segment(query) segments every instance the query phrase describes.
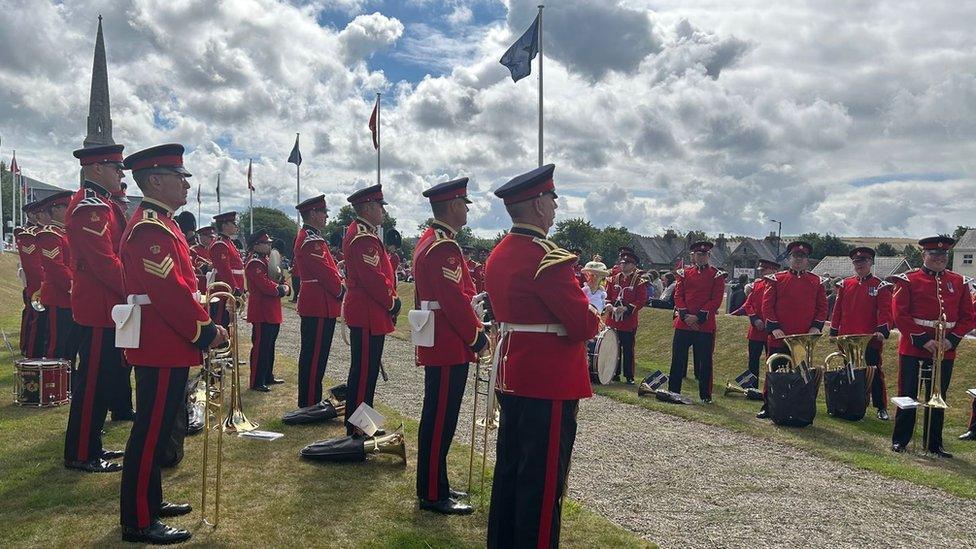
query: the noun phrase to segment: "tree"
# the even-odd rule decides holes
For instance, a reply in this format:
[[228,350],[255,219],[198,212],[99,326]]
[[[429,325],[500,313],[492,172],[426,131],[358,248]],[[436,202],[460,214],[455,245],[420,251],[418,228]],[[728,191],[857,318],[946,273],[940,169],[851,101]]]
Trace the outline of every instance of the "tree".
[[686,236],[687,242],[691,243],[708,240],[707,234],[703,231],[698,230],[694,230],[688,232]]
[[582,250],[584,258],[590,257],[595,253],[603,253],[597,248],[601,234],[601,230],[592,225],[589,221],[581,218],[574,218],[558,222],[550,239],[563,248],[570,250],[578,248]]
[[922,255],[920,250],[914,246],[910,245],[906,245],[903,250],[903,254],[910,266],[914,268],[922,266]]
[[[297,233],[297,227],[295,221],[283,211],[277,209],[264,207],[255,207],[253,210],[255,231],[262,229],[267,230],[272,239],[281,239],[284,243],[283,255],[291,257],[294,243]],[[244,213],[240,218],[239,224],[242,236],[241,240],[246,242],[249,229],[251,212]]]
[[811,254],[811,259],[820,260],[827,256],[847,256],[853,248],[853,246],[844,242],[838,236],[830,234],[822,235],[815,233],[804,233],[796,239],[808,242],[813,246],[813,251]]
[[952,235],[951,235],[953,239],[957,241],[969,230],[973,228],[969,226],[957,226]]
[[[333,234],[338,231],[344,234],[349,224],[355,219],[356,215],[352,205],[347,204],[341,207],[337,215],[331,218],[322,232],[323,236],[327,239]],[[396,220],[386,214],[382,223],[383,230],[387,231],[396,227]]]
[[[599,239],[599,251],[605,264],[610,265],[616,262],[619,252],[619,248],[624,247],[628,247],[632,245],[632,238],[630,233],[626,228],[609,226],[602,230]],[[592,256],[584,256],[584,262],[589,261]]]
[[886,242],[880,242],[877,246],[875,251],[877,256],[882,257],[893,257],[898,255],[898,252],[896,248],[890,244]]

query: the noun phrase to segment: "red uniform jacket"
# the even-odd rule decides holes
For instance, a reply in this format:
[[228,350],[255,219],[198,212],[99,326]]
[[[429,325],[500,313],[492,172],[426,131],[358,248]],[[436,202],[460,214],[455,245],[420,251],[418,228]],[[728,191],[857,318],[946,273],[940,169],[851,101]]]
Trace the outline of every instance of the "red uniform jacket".
[[376,233],[376,229],[363,219],[358,217],[349,226],[342,242],[347,289],[343,302],[343,315],[348,326],[366,328],[371,335],[387,334],[394,330],[391,312],[395,305],[396,295],[395,279],[386,250]]
[[486,286],[496,321],[523,324],[563,324],[566,336],[548,333],[514,332],[508,335],[505,347],[496,351],[502,356],[498,372],[497,385],[499,391],[525,397],[558,400],[573,400],[592,396],[588,367],[586,342],[597,334],[600,322],[599,316],[589,303],[572,270],[577,257],[545,238],[545,232],[537,228],[519,224],[514,227],[492,251],[485,269]]
[[209,248],[198,242],[190,247],[190,257],[196,271],[196,275],[198,283],[198,290],[202,293],[206,293],[207,289],[207,277],[205,272],[213,268],[209,253]]
[[[940,309],[944,312],[947,322],[954,325],[946,331],[946,337],[953,344],[953,349],[945,353],[945,359],[953,359],[959,342],[974,326],[973,302],[963,277],[957,273],[947,270],[938,274],[923,267],[893,276],[891,280],[896,284],[892,309],[895,325],[900,330],[899,354],[922,358],[931,358],[932,354],[923,348],[925,343],[934,338],[934,327],[921,325],[918,321],[929,322],[937,320],[940,314]],[[941,293],[941,308],[937,295]]]
[[299,267],[303,275],[297,306],[299,316],[327,318],[337,318],[341,313],[343,288],[340,274],[326,242],[314,228],[308,228],[302,244],[295,256],[295,265]]
[[36,242],[36,232],[39,228],[34,226],[23,229],[16,237],[21,266],[24,272],[26,278],[25,305],[29,305],[32,298],[40,289],[43,279],[42,254]]
[[47,307],[55,306],[66,309],[71,307],[71,290],[72,276],[70,268],[70,251],[63,225],[55,223],[46,226],[36,232],[36,245],[40,249],[43,274],[40,290],[40,302]]
[[[836,296],[831,321],[830,336],[840,335],[882,333],[887,339],[891,328],[891,305],[893,285],[871,274],[862,279],[855,275],[844,279],[837,283]],[[870,345],[876,348],[882,347],[882,342],[874,339]]]
[[646,305],[648,296],[648,280],[644,271],[636,270],[628,277],[621,272],[609,277],[607,284],[607,298],[606,303],[613,306],[622,305],[627,307],[627,311],[620,321],[614,320],[612,313],[607,320],[607,326],[620,331],[635,331],[638,326],[638,312]]
[[215,280],[227,283],[236,290],[242,291],[244,287],[244,280],[243,261],[239,251],[230,238],[224,235],[218,235],[209,248],[211,260],[216,271]]
[[[714,333],[716,329],[716,314],[724,297],[726,272],[709,265],[702,267],[692,265],[675,271],[676,279],[676,284],[673,296],[676,309],[678,313],[673,324],[676,329]],[[699,323],[696,329],[684,323],[683,317],[687,314],[696,315]]]
[[267,257],[255,253],[248,262],[245,268],[245,277],[248,291],[247,308],[247,319],[251,324],[260,323],[280,324],[282,320],[281,298],[287,294],[287,286],[280,285],[271,279],[268,273]]
[[317,234],[317,231],[307,225],[303,225],[298,231],[295,240],[293,248],[291,275],[295,277],[301,278],[301,269],[297,259],[301,248],[310,230]]
[[194,296],[197,289],[195,272],[189,255],[189,247],[178,225],[173,221],[169,210],[155,201],[145,197],[129,222],[124,233],[120,253],[123,265],[126,295],[148,295],[151,304],[141,306],[140,348],[124,350],[127,362],[140,366],[168,368],[196,366],[202,363],[202,352],[216,336],[216,328],[207,311]]
[[827,304],[825,292],[820,277],[807,271],[784,270],[765,277],[766,289],[762,304],[762,312],[769,336],[767,341],[769,348],[782,348],[784,344],[771,335],[774,330],[779,329],[787,335],[805,334],[812,328],[823,329],[827,314]]
[[476,357],[470,347],[474,344],[482,324],[474,312],[471,302],[476,292],[468,267],[454,238],[455,234],[451,228],[436,221],[420,235],[415,249],[412,263],[415,285],[415,299],[417,306],[422,301],[436,301],[440,308],[434,310],[434,347],[417,347],[418,363],[424,366],[450,366],[474,361]]
[[744,309],[749,318],[750,324],[747,338],[752,341],[766,341],[768,335],[766,331],[757,329],[753,323],[757,320],[765,320],[762,315],[762,302],[766,287],[766,281],[762,278],[754,280],[752,288],[743,306]]
[[395,252],[389,252],[388,254],[392,269],[395,275],[397,271],[401,262],[400,256]]
[[476,262],[474,268],[470,270],[472,280],[477,294],[485,291],[485,265]]
[[65,226],[71,251],[72,286],[71,304],[74,320],[80,325],[92,327],[115,327],[111,316],[112,307],[125,301],[122,266],[118,253],[123,231],[126,225],[124,213],[107,190],[92,182],[85,181],[84,186],[72,196],[67,209]]

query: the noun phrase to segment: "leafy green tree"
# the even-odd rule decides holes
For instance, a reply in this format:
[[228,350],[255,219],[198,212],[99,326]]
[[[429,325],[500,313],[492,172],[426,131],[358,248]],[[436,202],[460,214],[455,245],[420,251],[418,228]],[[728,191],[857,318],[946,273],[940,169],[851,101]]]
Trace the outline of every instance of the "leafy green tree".
[[797,238],[797,240],[802,240],[810,243],[813,247],[813,251],[810,257],[816,260],[820,260],[827,256],[847,256],[853,248],[853,246],[844,242],[837,236],[829,233],[825,235],[821,235],[818,233],[804,233]]
[[[331,217],[323,231],[323,235],[328,239],[328,237],[338,231],[344,234],[348,226],[355,218],[355,212],[352,206],[347,204],[341,207],[338,213]],[[382,223],[382,227],[386,230],[394,229],[397,221],[386,214]]]
[[[598,240],[599,244],[599,249],[598,253],[603,257],[603,262],[609,266],[616,262],[619,252],[619,247],[632,246],[632,238],[630,233],[627,228],[610,226],[603,229]],[[591,260],[592,256],[583,256],[583,263]]]
[[595,253],[601,253],[598,247],[601,234],[601,230],[592,225],[589,221],[581,218],[574,218],[557,222],[555,229],[550,239],[563,248],[570,250],[578,248],[582,250],[584,258],[590,257]]
[[910,245],[906,245],[903,250],[903,254],[910,266],[914,268],[922,266],[922,256],[921,252],[917,247]]
[[[297,227],[294,219],[281,210],[265,207],[254,207],[253,211],[255,231],[262,229],[267,230],[272,239],[281,239],[285,244],[283,254],[290,258],[297,232]],[[240,218],[239,225],[242,235],[242,240],[246,242],[246,237],[249,233],[251,211],[244,213]]]
[[893,257],[898,255],[898,251],[895,247],[890,244],[886,242],[880,242],[877,246],[875,251],[877,256],[882,257]]
[[973,228],[969,226],[957,226],[952,235],[951,235],[953,239],[958,241],[967,231]]
[[698,230],[689,231],[686,236],[688,242],[692,243],[700,241],[709,240],[705,232]]

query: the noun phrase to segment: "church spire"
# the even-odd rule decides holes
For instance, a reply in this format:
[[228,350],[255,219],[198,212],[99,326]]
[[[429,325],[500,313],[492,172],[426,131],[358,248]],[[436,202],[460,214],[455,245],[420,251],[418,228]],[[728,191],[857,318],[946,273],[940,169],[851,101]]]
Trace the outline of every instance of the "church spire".
[[106,58],[102,27],[102,16],[98,15],[99,20],[94,55],[88,118],[87,123],[87,135],[84,140],[84,147],[114,144],[112,133],[112,123],[110,115],[110,107]]

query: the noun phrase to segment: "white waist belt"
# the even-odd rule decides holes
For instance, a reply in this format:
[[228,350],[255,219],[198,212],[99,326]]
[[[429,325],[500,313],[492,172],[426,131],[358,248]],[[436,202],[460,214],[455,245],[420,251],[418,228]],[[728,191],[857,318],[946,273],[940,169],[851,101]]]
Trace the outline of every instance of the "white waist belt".
[[232,274],[239,275],[244,275],[245,273],[245,271],[240,269],[235,269],[231,270]]
[[[152,304],[150,297],[146,294],[133,294],[128,296],[127,303],[133,305],[147,305]],[[194,301],[200,302],[202,296],[199,291],[193,293]]]
[[564,325],[560,324],[526,324],[508,323],[502,322],[500,328],[502,333],[509,332],[547,333],[551,333],[560,336],[567,336],[567,331]]
[[[926,320],[915,318],[912,319],[918,325],[927,327],[934,328],[937,322],[933,320]],[[946,322],[946,328],[950,329],[956,326],[956,322]]]
[[426,310],[430,311],[442,309],[438,301],[420,301],[420,310]]
[[314,282],[318,283],[318,279],[301,279],[300,282],[303,283],[309,282],[310,283]]

